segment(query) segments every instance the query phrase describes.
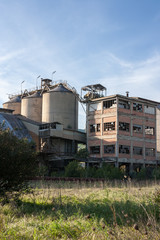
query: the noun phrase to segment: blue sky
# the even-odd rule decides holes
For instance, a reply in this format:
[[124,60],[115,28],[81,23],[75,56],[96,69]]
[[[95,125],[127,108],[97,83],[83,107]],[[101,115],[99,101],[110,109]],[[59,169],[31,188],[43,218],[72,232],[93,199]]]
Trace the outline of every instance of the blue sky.
[[[22,88],[27,89],[35,87],[37,76],[41,75],[42,78],[51,78],[52,72],[56,70],[56,72],[53,76],[53,80],[66,80],[71,85],[75,87],[79,93],[82,86],[99,83],[107,87],[107,95],[118,94],[125,94],[126,90],[130,92],[130,96],[137,96],[160,101],[160,0],[13,0],[0,0],[0,85],[0,108],[7,99],[7,93],[13,93],[20,92],[21,88],[21,82],[25,81]],[[83,111],[80,107],[80,127],[83,127],[85,120]]]

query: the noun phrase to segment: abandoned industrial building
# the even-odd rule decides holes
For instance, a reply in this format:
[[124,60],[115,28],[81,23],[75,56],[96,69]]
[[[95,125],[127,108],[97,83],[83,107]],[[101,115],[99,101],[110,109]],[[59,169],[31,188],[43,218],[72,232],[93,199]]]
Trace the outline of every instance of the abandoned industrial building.
[[[65,82],[61,81],[53,84],[51,79],[41,79],[41,86],[35,90],[31,91],[26,90],[17,95],[10,96],[10,100],[2,105],[4,107],[0,109],[0,122],[4,122],[19,136],[21,134],[29,139],[33,139],[36,144],[36,149],[39,153],[41,158],[47,158],[51,168],[62,167],[69,161],[73,159],[79,143],[86,144],[89,152],[89,157],[85,160],[86,164],[97,164],[101,166],[103,162],[111,163],[118,167],[123,165],[131,171],[137,167],[154,166],[160,165],[160,103],[158,102],[138,97],[129,97],[128,91],[126,96],[117,94],[112,96],[106,96],[106,88],[100,84],[84,86],[81,90],[81,96],[77,93],[75,89]],[[78,130],[78,101],[86,105],[86,133]],[[83,95],[83,91],[87,91],[87,93]]]
[[[61,82],[51,85],[52,80],[48,79],[41,79],[41,88],[31,91],[26,90],[20,95],[16,95],[10,96],[10,101],[3,104],[3,109],[0,110],[0,122],[4,122],[9,126],[14,126],[11,128],[17,136],[17,131],[14,129],[20,128],[28,132],[28,135],[33,139],[36,144],[36,149],[39,153],[39,157],[44,159],[48,159],[50,168],[59,168],[64,166],[69,160],[73,160],[73,158],[77,150],[78,143],[86,143],[86,136],[84,132],[78,131],[78,95],[75,89],[71,87],[65,82]],[[20,121],[22,123],[20,127],[19,125]]]
[[[139,167],[152,166],[156,166],[160,164],[160,103],[146,99],[135,97],[129,97],[129,93],[127,92],[126,96],[118,95],[99,97],[94,98],[95,92],[102,90],[104,90],[103,86],[90,86],[90,93],[86,96],[87,112],[87,144],[90,155],[90,162],[94,162],[98,158],[100,163],[105,162],[115,163],[116,167],[124,165],[131,171]],[[88,89],[88,86],[83,88],[83,90]],[[97,91],[94,90],[98,87]]]

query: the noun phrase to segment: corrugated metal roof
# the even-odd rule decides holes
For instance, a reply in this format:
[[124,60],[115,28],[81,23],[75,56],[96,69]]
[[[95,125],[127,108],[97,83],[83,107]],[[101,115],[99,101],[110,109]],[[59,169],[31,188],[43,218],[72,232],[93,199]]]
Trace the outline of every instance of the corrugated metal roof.
[[48,92],[71,92],[71,91],[67,89],[67,88],[62,85],[64,84],[59,84],[58,86]]
[[38,91],[36,92],[31,95],[24,97],[25,98],[41,98],[42,96],[40,91]]
[[38,126],[42,124],[39,122],[37,122],[26,117],[19,114],[15,115],[17,116],[17,118],[23,121],[26,121],[27,122]]
[[12,131],[13,131],[14,135],[18,137],[19,139],[26,138],[30,141],[32,140],[32,139],[27,129],[21,120],[16,117],[15,115],[4,113],[0,113],[0,122],[1,124],[4,123],[4,127],[5,129],[8,128]]

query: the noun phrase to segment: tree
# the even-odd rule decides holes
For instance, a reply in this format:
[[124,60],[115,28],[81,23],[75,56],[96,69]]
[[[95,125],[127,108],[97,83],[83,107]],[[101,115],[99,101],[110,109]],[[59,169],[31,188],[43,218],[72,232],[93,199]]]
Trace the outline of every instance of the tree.
[[80,165],[77,161],[73,161],[69,163],[65,168],[65,176],[68,177],[82,177],[84,175],[84,171],[85,171],[81,165],[80,167]]
[[36,155],[34,146],[33,141],[29,143],[27,139],[19,139],[8,129],[3,129],[1,125],[0,128],[0,199],[9,199],[9,197],[13,197],[18,196],[25,190],[28,189],[28,181],[27,181],[29,177],[34,175],[36,171],[37,167],[36,166]]
[[89,154],[88,150],[86,148],[83,148],[79,149],[79,151],[75,154],[75,158],[78,159],[84,159],[88,158]]

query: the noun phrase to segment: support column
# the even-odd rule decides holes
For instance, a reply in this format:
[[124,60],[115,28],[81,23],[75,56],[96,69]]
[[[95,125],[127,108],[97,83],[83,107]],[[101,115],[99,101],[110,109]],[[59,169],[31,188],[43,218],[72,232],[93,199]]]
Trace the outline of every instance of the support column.
[[119,164],[118,159],[117,157],[115,164],[115,167],[118,168],[119,168]]
[[115,162],[115,167],[118,168],[119,168],[119,162]]
[[129,170],[130,175],[133,171],[133,163],[130,163]]
[[72,140],[72,153],[75,154],[76,152],[75,145],[76,147],[75,140]]

